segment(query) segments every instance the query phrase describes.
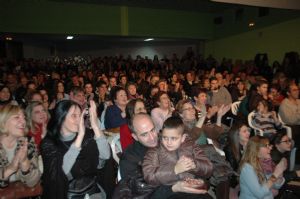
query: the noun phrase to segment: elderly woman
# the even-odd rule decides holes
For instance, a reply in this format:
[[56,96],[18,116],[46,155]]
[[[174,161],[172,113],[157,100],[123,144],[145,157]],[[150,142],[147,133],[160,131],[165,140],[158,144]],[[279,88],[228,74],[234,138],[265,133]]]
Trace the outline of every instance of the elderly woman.
[[35,143],[35,145],[36,143],[38,150],[42,139],[46,136],[47,129],[47,125],[49,118],[50,115],[42,102],[34,101],[36,102],[32,102],[25,108],[27,122],[28,128],[29,130],[28,135],[34,138]]
[[98,121],[96,111],[96,106],[94,101],[90,101],[89,115],[92,129],[86,128],[85,129],[84,122],[85,111],[81,111],[80,105],[73,101],[69,100],[64,100],[58,103],[48,124],[47,134],[41,144],[41,152],[44,164],[43,183],[43,198],[54,198],[58,199],[73,198],[83,198],[87,195],[91,198],[106,198],[105,193],[101,187],[96,181],[97,168],[101,168],[103,165],[103,160],[110,158],[110,147],[103,133],[98,126]]
[[40,172],[38,168],[38,157],[36,148],[33,139],[29,138],[25,136],[25,131],[26,123],[24,113],[22,109],[18,106],[8,104],[0,109],[0,176],[0,188],[7,186],[11,182],[20,181],[26,185],[30,187],[34,186],[39,182],[40,178]]

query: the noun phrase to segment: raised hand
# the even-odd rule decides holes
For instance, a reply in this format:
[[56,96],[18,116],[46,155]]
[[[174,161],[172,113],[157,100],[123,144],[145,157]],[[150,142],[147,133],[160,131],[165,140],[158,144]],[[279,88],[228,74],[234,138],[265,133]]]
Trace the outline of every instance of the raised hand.
[[281,160],[276,166],[273,173],[275,176],[276,177],[277,177],[281,176],[283,172],[287,169],[287,162],[286,158],[282,158]]
[[225,106],[224,104],[222,105],[221,106],[218,110],[218,113],[217,113],[219,117],[221,117],[225,115],[230,109],[231,108],[231,104]]
[[91,126],[95,134],[95,136],[96,138],[102,135],[104,135],[102,130],[100,130],[98,120],[96,109],[96,105],[94,101],[92,99],[90,102],[89,114],[90,116]]

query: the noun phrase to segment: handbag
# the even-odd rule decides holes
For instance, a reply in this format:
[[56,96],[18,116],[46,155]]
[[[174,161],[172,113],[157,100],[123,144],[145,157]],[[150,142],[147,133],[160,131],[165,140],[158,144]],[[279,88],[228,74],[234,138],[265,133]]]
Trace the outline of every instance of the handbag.
[[95,177],[86,176],[82,176],[82,177],[74,179],[69,183],[69,188],[67,194],[67,198],[70,199],[82,199],[87,195],[85,194],[92,195],[96,193],[100,193],[101,191],[96,182],[96,181]]

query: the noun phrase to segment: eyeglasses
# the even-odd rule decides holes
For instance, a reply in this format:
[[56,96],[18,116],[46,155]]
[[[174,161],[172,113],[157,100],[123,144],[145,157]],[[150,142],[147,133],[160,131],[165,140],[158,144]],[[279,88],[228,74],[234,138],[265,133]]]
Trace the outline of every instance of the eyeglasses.
[[190,110],[188,111],[193,110],[196,108],[192,107],[187,108],[183,109],[182,108],[182,112],[186,110]]
[[287,143],[292,143],[292,140],[290,139],[282,141],[279,143],[284,143],[289,144]]
[[272,145],[268,143],[266,144],[261,144],[261,147],[271,148],[272,146]]

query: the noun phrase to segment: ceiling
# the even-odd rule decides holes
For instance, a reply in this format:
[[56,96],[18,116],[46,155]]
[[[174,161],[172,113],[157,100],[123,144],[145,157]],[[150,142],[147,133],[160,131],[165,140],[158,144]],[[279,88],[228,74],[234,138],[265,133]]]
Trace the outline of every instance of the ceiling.
[[225,3],[213,2],[209,0],[52,0],[50,1],[63,2],[86,3],[98,4],[102,5],[125,6],[135,7],[156,8],[162,9],[183,10],[203,12],[217,13],[225,9],[230,8],[237,7],[241,7],[241,5],[227,4]]

